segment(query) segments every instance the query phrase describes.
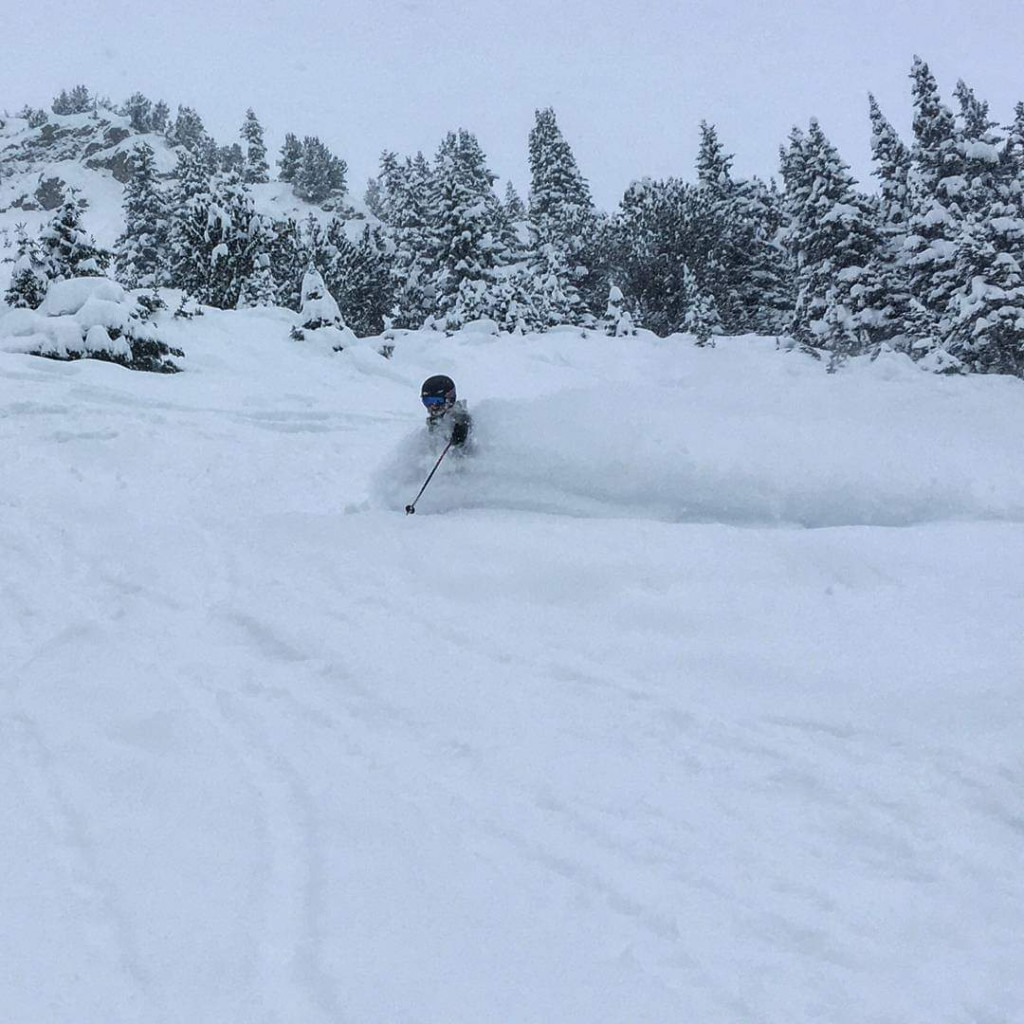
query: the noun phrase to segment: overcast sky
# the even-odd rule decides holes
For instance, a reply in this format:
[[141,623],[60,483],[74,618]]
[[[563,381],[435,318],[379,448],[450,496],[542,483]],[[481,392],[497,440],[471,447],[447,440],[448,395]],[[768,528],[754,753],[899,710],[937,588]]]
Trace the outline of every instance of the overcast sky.
[[1024,92],[1024,0],[626,0],[356,0],[222,3],[218,0],[177,0],[176,4],[117,0],[3,0],[0,4],[0,108],[47,105],[55,91],[80,82],[119,101],[133,91],[196,107],[219,142],[233,141],[247,105],[254,107],[275,150],[286,132],[317,134],[349,162],[352,187],[360,194],[382,148],[432,154],[445,130],[462,126],[477,132],[494,171],[527,190],[526,142],[535,107],[552,105],[600,204],[611,208],[632,179],[645,175],[691,175],[700,118],[716,123],[740,174],[775,174],[778,146],[792,125],[816,115],[859,177],[870,171],[866,93],[871,89],[898,128],[910,130],[909,69],[914,52],[928,59],[946,95],[963,76],[1005,121]]

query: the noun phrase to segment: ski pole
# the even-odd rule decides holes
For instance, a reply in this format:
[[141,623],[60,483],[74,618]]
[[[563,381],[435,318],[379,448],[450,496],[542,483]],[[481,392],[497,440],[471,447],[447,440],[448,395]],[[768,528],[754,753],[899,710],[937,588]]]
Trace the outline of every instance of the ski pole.
[[453,443],[452,439],[450,439],[430,472],[416,497],[413,502],[405,506],[405,510],[406,514],[414,514],[416,510],[415,506],[418,501],[424,492],[427,486],[439,467],[441,462]]

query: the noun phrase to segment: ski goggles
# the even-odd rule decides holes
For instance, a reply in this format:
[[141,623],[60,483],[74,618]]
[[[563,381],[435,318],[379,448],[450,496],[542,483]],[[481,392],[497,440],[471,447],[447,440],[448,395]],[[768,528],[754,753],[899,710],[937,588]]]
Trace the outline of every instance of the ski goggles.
[[446,405],[448,400],[443,396],[427,395],[429,396],[423,396],[421,400],[424,406],[429,409],[430,409]]

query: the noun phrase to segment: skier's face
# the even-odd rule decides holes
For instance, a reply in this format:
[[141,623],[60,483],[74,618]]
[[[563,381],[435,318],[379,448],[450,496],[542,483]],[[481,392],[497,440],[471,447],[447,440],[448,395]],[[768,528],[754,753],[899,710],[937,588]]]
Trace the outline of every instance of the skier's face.
[[444,398],[440,396],[425,396],[422,400],[430,418],[435,419],[443,416],[449,407]]

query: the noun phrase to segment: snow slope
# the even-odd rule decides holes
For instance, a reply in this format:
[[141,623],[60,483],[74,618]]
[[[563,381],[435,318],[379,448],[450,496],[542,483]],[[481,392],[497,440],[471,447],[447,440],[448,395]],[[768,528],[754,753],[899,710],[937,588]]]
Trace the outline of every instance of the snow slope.
[[[288,312],[211,313],[163,328],[167,342],[185,349],[187,372],[170,377],[0,353],[0,434],[5,470],[0,502],[0,830],[0,1018],[61,1024],[279,1022],[918,1022],[1019,1021],[1024,1003],[1024,719],[1024,381],[996,377],[936,378],[893,356],[828,377],[814,360],[750,338],[699,351],[681,340],[406,335],[386,361],[369,340],[340,353],[288,341]],[[400,513],[432,462],[416,394],[421,378],[450,372],[476,416],[474,454],[443,465],[413,518]]]
[[[23,118],[0,116],[0,294],[7,289],[10,278],[20,224],[32,235],[48,223],[54,212],[40,209],[33,195],[43,180],[59,178],[64,192],[71,189],[85,205],[81,222],[101,246],[111,250],[124,228],[124,187],[111,170],[124,161],[138,143],[146,142],[154,151],[156,169],[170,188],[173,184],[178,152],[159,134],[134,132],[128,119],[105,110],[101,114],[49,115],[49,123],[33,130]],[[275,180],[251,186],[256,211],[274,221],[291,217],[301,224],[311,215],[326,223],[333,215],[298,198],[287,183]],[[359,196],[348,194],[344,202],[354,215],[346,223],[346,234],[355,240],[368,222],[376,223]]]

